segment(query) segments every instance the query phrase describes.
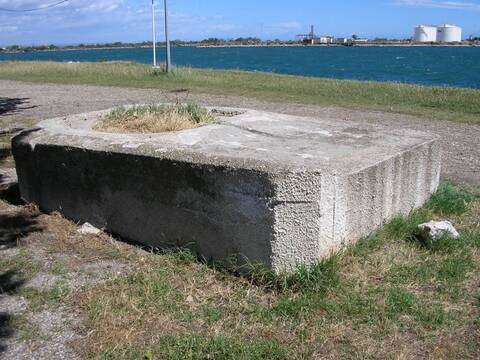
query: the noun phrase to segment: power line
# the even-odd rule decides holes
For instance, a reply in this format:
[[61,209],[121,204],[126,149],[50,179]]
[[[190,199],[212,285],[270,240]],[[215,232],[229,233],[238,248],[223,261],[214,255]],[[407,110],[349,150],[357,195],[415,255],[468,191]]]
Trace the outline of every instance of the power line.
[[69,1],[70,0],[63,0],[56,3],[50,4],[42,7],[27,9],[15,9],[1,8],[0,6],[0,11],[13,12],[30,12],[35,11],[42,10],[55,7],[60,5]]

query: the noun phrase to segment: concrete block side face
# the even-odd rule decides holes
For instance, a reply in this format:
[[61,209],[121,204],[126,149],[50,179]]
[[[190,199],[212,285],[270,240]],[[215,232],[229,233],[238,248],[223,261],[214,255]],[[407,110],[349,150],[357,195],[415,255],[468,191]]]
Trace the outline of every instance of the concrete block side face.
[[319,238],[319,246],[317,259],[326,257],[337,251],[343,247],[345,241],[346,219],[347,207],[345,189],[345,181],[344,177],[334,174],[326,174],[322,175],[321,192],[321,215],[320,222],[321,222]]
[[14,139],[12,148],[16,162],[21,193],[25,200],[34,202],[47,211],[59,210],[71,219],[89,222],[131,240],[155,247],[191,245],[198,253],[208,259],[221,260],[231,255],[243,255],[251,262],[261,262],[278,272],[294,270],[300,264],[311,264],[352,242],[364,237],[397,215],[405,215],[423,204],[438,187],[440,176],[440,144],[427,134],[407,131],[395,132],[371,128],[347,127],[343,124],[289,117],[248,111],[236,120],[177,133],[140,135],[99,133],[92,131],[84,123],[80,115],[70,119],[79,126],[71,127],[61,118],[45,121],[37,134],[26,133]]
[[231,255],[242,254],[251,261],[271,265],[273,216],[270,201],[273,192],[268,178],[262,172],[177,162],[169,160],[128,154],[99,152],[75,148],[47,145],[36,145],[35,149],[29,151],[29,145],[18,143],[15,147],[15,156],[21,180],[21,191],[26,200],[34,202],[47,211],[60,210],[65,216],[78,221],[86,221],[126,238],[152,247],[175,246],[191,246],[207,259],[221,260]]
[[321,196],[322,188],[322,178],[320,174],[311,172],[294,172],[292,173],[283,173],[274,177],[272,181],[275,192],[272,203],[272,207],[274,218],[272,248],[272,268],[277,272],[289,272],[303,264],[312,264],[319,260],[320,244],[320,236],[322,225],[322,210],[323,204]]
[[16,170],[18,178],[18,184],[22,199],[26,202],[31,202],[38,203],[40,199],[39,196],[39,186],[38,172],[35,166],[36,162],[32,161],[35,155],[33,149],[25,140],[25,136],[21,134],[12,139],[12,151],[15,161]]
[[437,191],[440,184],[441,175],[442,167],[442,147],[440,141],[436,141],[431,143],[427,151],[427,159],[429,166],[427,166],[426,176],[428,187],[429,193],[433,194]]
[[438,141],[431,141],[377,165],[348,176],[345,185],[346,200],[344,204],[346,210],[345,231],[342,238],[350,242],[357,240],[368,235],[388,221],[399,215],[407,216],[413,210],[422,206],[438,188],[440,178],[441,156]]

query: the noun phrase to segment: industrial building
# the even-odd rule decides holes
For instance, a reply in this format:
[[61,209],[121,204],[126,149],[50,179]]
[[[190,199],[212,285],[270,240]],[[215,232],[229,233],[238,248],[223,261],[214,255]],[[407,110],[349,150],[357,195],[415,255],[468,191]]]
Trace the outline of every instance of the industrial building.
[[298,37],[302,43],[311,45],[318,44],[332,44],[336,41],[335,40],[333,36],[319,36],[315,34],[314,30],[314,26],[312,24],[310,33],[306,34],[301,34],[297,35],[297,39]]
[[334,37],[329,35],[316,35],[314,30],[314,26],[312,24],[311,31],[307,34],[302,34],[296,35],[300,42],[306,45],[340,45],[351,46],[355,44],[365,44],[369,42],[369,40],[365,38],[360,38],[356,35],[352,35],[352,37],[348,38],[343,37],[339,38]]
[[454,25],[444,24],[439,26],[431,25],[420,25],[415,27],[414,36],[414,41],[418,43],[447,43],[462,42],[462,29]]
[[445,43],[460,42],[462,41],[462,30],[461,28],[454,25],[444,24],[437,27],[437,42]]
[[420,25],[415,28],[414,39],[414,41],[420,43],[427,43],[436,42],[437,40],[437,28],[436,26],[426,25]]

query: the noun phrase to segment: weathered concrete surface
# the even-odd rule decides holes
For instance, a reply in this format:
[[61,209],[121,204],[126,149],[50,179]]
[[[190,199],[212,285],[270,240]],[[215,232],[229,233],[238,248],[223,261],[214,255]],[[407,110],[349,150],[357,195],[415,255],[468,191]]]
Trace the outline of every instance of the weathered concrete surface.
[[233,254],[242,254],[254,262],[260,261],[278,271],[289,270],[301,263],[309,264],[337,249],[366,235],[397,214],[405,214],[422,205],[437,188],[440,175],[440,147],[435,136],[416,131],[387,129],[377,126],[306,118],[246,110],[243,114],[228,118],[221,118],[217,124],[196,129],[164,134],[109,134],[92,131],[91,127],[104,112],[98,112],[42,121],[37,129],[22,133],[13,140],[13,152],[16,162],[21,194],[25,200],[37,203],[46,211],[58,210],[70,218],[90,223],[136,241],[154,246],[194,244],[198,252],[207,258],[222,259]]

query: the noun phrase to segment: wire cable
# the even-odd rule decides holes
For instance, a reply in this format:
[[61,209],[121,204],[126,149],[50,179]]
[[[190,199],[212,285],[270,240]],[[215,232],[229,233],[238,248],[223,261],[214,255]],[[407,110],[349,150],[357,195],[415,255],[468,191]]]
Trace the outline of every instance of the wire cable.
[[29,12],[42,10],[55,7],[60,5],[69,1],[70,0],[63,0],[56,3],[50,4],[42,7],[27,9],[15,9],[1,8],[0,6],[0,11],[13,12]]

